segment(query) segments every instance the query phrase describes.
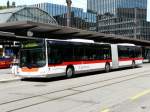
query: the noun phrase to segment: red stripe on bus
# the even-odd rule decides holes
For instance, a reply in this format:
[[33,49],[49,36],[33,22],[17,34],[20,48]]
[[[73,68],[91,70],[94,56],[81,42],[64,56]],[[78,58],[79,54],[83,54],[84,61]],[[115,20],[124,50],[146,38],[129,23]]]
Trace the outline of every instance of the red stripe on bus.
[[119,61],[126,61],[139,60],[143,60],[143,58],[119,58]]
[[68,62],[64,62],[60,64],[50,64],[48,65],[49,67],[54,66],[62,66],[73,65],[86,64],[90,64],[101,63],[112,62],[112,60],[93,60],[89,61],[76,61]]

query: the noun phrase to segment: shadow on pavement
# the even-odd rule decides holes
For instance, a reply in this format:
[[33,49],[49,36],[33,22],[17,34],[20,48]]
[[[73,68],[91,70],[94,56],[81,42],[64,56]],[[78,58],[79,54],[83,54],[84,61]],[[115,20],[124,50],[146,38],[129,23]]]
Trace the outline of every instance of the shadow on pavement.
[[[22,81],[37,82],[53,82],[63,80],[69,80],[69,78],[67,78],[64,76],[60,77],[48,78],[24,78],[20,80]],[[74,77],[70,79],[83,77],[89,76],[96,75],[102,75],[100,74],[105,73],[104,69],[103,71],[93,72],[88,73],[76,74],[75,77]],[[131,67],[124,67],[126,68],[122,68],[111,70],[112,73],[117,71],[121,71],[129,69],[132,69]],[[134,69],[140,68],[143,66],[139,66],[135,68]]]

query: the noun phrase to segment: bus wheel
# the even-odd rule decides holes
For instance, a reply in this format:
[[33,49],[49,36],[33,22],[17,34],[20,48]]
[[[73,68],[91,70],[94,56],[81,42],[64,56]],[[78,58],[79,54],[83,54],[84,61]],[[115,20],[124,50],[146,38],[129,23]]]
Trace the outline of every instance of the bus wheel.
[[106,63],[105,68],[105,72],[110,72],[110,64],[108,63]]
[[66,70],[66,77],[69,78],[73,77],[74,75],[74,71],[73,67],[68,67]]
[[136,66],[135,61],[132,61],[132,68],[135,68]]

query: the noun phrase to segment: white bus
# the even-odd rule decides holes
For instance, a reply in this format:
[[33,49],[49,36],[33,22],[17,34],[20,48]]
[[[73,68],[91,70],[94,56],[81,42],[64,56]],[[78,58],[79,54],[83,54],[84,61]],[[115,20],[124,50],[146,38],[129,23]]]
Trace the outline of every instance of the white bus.
[[133,45],[134,44],[113,44],[101,43],[97,43],[93,41],[87,40],[71,39],[73,40],[61,40],[46,39],[42,40],[36,40],[24,41],[22,47],[20,51],[20,59],[19,66],[17,71],[17,75],[20,76],[24,78],[45,78],[61,76],[66,76],[69,78],[75,75],[75,74],[104,70],[108,72],[112,69],[117,69],[117,68],[130,66],[134,68],[134,67],[139,65],[143,62],[141,47]]

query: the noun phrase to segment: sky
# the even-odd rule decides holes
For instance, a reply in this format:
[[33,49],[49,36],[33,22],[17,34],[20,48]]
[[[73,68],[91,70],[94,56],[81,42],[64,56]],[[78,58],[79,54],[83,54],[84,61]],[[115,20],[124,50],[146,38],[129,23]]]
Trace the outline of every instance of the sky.
[[[50,3],[61,4],[66,5],[66,0],[9,0],[11,4],[12,1],[16,2],[16,5],[29,5],[33,4],[46,2]],[[88,0],[72,0],[72,6],[75,7],[83,8],[84,10],[85,12],[86,10],[87,5],[86,1]],[[150,0],[148,0],[148,9],[147,16],[148,14],[147,20],[150,21]],[[0,0],[0,5],[6,5],[7,0]]]
[[[46,2],[50,3],[61,4],[66,5],[66,0],[8,0],[10,1],[11,4],[12,2],[12,1],[16,2],[16,5],[28,5],[40,3]],[[84,8],[85,11],[86,9],[87,4],[86,6],[87,3],[85,2],[88,0],[72,0],[72,6],[75,7]],[[0,0],[0,5],[6,5],[7,0]]]
[[147,16],[147,20],[150,21],[150,0],[148,0],[148,9]]

